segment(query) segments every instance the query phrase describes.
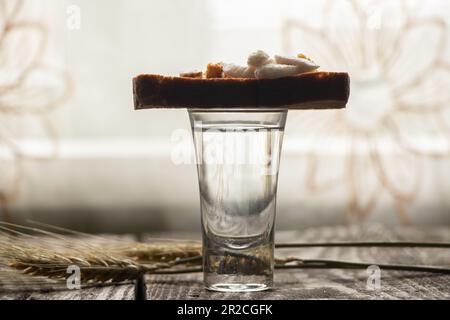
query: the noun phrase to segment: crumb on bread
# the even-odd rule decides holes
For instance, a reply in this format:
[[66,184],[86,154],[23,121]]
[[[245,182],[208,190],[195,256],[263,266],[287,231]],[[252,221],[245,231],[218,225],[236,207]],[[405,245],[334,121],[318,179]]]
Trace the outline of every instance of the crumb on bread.
[[207,66],[206,74],[206,78],[223,78],[223,68],[221,64],[217,63],[209,63]]
[[190,71],[192,72],[188,72],[180,73],[180,77],[195,78],[202,78],[203,76],[203,72],[201,71]]
[[300,53],[296,56],[299,58],[305,59],[311,62],[315,62],[313,60],[304,54],[302,53]]

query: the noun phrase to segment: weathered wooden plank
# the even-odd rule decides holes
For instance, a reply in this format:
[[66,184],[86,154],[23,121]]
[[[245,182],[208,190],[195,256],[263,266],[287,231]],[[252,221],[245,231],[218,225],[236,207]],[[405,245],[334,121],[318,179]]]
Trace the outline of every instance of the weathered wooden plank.
[[62,290],[60,289],[56,290],[52,289],[48,292],[44,291],[26,291],[8,292],[0,293],[0,300],[44,300],[134,300],[134,284],[124,284],[122,285],[114,285],[102,287],[91,287],[78,290]]
[[[366,270],[316,269],[298,270],[275,270],[275,290],[264,292],[242,294],[209,292],[203,288],[201,274],[165,275],[152,275],[147,277],[147,299],[162,299],[450,299],[450,276],[425,273],[381,270],[381,289],[372,291],[367,285],[368,275]],[[307,259],[317,258],[338,259],[369,262],[402,263],[450,265],[450,255],[449,250],[440,249],[362,248],[338,248],[317,248],[285,249],[276,251],[276,256],[296,256]],[[347,227],[334,227],[309,229],[299,232],[277,232],[277,242],[300,241],[376,240],[383,240],[450,241],[450,229],[446,228],[424,230],[415,228],[398,228],[394,230],[377,225],[362,227],[355,226]]]
[[[0,267],[0,299],[4,299],[11,300],[16,299],[25,300],[133,300],[135,297],[135,285],[133,281],[123,284],[118,285],[88,286],[78,290],[69,290],[64,281],[51,280],[44,277],[35,277],[23,274],[13,269],[6,267]],[[119,240],[131,240],[135,237],[128,235],[124,236],[108,235],[104,235],[99,238],[92,238],[86,239],[74,238],[73,243],[80,241],[84,241],[91,244],[95,243],[97,244],[108,243]],[[57,241],[53,244],[58,247]],[[53,243],[50,240],[49,244]]]
[[147,299],[159,300],[196,299],[216,299],[220,300],[233,299],[272,299],[276,300],[305,299],[449,299],[450,280],[448,276],[422,275],[389,271],[382,272],[381,290],[373,291],[366,288],[367,274],[362,270],[317,270],[300,270],[295,272],[288,270],[278,270],[275,275],[275,282],[276,286],[272,291],[251,293],[224,293],[210,292],[202,288],[201,274],[193,274],[178,276],[151,276],[147,278]]

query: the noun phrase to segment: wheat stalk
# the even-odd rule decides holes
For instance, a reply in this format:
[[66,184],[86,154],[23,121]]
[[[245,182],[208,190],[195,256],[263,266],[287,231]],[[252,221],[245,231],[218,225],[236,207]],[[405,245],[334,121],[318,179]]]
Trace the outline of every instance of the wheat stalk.
[[[69,275],[67,271],[69,266],[77,266],[80,270],[82,282],[120,282],[136,279],[143,275],[170,268],[174,273],[180,266],[188,266],[199,263],[199,256],[201,259],[201,244],[197,242],[170,242],[145,244],[128,241],[114,241],[96,236],[89,236],[91,241],[86,241],[86,237],[79,239],[40,229],[18,226],[0,222],[0,252],[0,265],[10,267],[32,276],[43,276],[53,279],[65,279]],[[27,232],[37,232],[40,236],[31,235]],[[12,228],[14,227],[26,230],[23,232]]]
[[[178,255],[170,250],[158,250],[158,259],[152,259],[152,261],[158,260],[167,260],[167,262],[150,262],[143,263],[136,259],[132,259],[126,256],[130,252],[111,254],[107,249],[100,253],[99,250],[88,250],[80,254],[80,251],[65,250],[55,251],[35,246],[26,246],[16,244],[7,251],[2,253],[3,264],[33,276],[43,276],[56,279],[64,279],[69,275],[67,272],[69,266],[76,266],[80,268],[81,278],[84,282],[119,282],[136,279],[143,275],[175,267],[182,264],[188,265],[193,262],[188,258],[178,258],[185,256],[184,252]],[[167,259],[160,259],[162,252],[168,251]]]
[[174,261],[178,259],[184,259],[201,256],[202,254],[202,245],[198,242],[180,242],[172,241],[174,242],[163,244],[158,243],[154,244],[150,243],[131,243],[117,248],[118,252],[127,256],[143,262],[159,262]]

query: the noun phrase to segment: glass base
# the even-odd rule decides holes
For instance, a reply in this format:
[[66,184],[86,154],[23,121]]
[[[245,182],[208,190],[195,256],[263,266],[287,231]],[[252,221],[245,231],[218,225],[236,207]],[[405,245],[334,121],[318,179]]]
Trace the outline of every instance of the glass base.
[[262,276],[250,276],[228,275],[205,274],[205,285],[206,289],[214,291],[223,292],[252,292],[268,290],[272,289],[273,285],[273,281],[272,277]]

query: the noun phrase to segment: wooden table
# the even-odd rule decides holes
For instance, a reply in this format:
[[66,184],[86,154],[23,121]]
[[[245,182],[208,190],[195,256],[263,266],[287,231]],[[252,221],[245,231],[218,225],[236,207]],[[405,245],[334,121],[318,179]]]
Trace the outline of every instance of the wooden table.
[[[450,275],[433,274],[429,273],[381,270],[381,288],[373,290],[367,286],[368,275],[366,270],[319,269],[308,269],[294,270],[275,270],[275,282],[276,288],[271,291],[243,294],[209,292],[202,287],[202,275],[198,273],[175,275],[151,275],[134,282],[115,286],[93,287],[75,291],[61,290],[32,291],[19,288],[14,291],[7,290],[7,285],[0,283],[0,299],[7,299],[187,299],[361,299],[450,299]],[[353,261],[419,264],[428,264],[444,266],[450,266],[450,249],[384,248],[345,248],[341,247],[321,248],[287,249],[277,249],[276,256],[296,256],[307,259],[318,258],[349,260]],[[277,232],[276,242],[303,241],[373,240],[450,241],[450,227],[426,229],[407,227],[388,229],[379,225],[370,226],[331,227],[308,229],[303,231],[287,232]],[[198,238],[199,235],[187,234],[174,234],[170,236],[185,239]],[[155,237],[168,237],[164,235],[145,235],[140,237],[146,242]],[[9,270],[0,270],[0,272],[12,272]]]

